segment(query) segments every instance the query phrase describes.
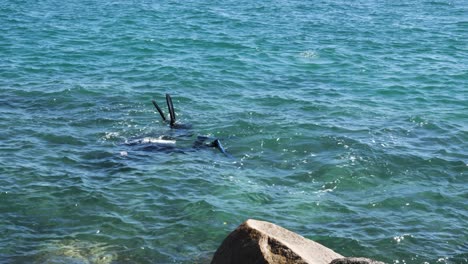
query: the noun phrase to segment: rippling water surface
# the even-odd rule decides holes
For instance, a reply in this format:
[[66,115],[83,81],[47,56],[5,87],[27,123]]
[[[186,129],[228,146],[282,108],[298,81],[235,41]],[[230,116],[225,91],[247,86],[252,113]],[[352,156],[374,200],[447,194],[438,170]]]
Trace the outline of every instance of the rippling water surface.
[[[337,1],[59,1],[3,0],[0,5],[0,263],[207,263],[224,237],[248,217],[274,222],[347,255],[371,257],[391,263],[468,263],[468,186],[468,5],[466,1]],[[172,93],[179,121],[193,124],[193,129],[182,136],[164,124],[150,102],[155,98],[164,108],[164,93]],[[130,139],[162,136],[179,136],[173,151],[144,151],[137,146],[124,145]],[[232,158],[210,148],[195,151],[190,147],[198,134],[220,139]]]

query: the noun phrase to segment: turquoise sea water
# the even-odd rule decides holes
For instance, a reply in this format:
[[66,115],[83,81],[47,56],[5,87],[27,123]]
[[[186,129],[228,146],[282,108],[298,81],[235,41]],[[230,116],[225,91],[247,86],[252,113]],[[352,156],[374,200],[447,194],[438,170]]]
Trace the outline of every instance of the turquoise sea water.
[[[227,234],[248,218],[271,221],[325,245],[346,256],[367,256],[391,263],[468,263],[468,2],[439,0],[391,1],[104,1],[2,0],[0,8],[0,263],[208,263],[213,253]],[[178,119],[193,124],[193,137],[179,137],[176,144],[183,152],[146,151],[123,143],[135,138],[179,135],[163,123],[150,102],[155,98],[165,110],[164,93],[172,93]],[[224,156],[214,149],[189,150],[197,134],[220,138],[231,157]]]

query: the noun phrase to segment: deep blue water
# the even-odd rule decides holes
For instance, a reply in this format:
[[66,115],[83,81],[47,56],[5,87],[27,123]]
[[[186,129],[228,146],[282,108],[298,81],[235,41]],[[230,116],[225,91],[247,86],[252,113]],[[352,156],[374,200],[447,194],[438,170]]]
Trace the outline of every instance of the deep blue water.
[[[0,10],[0,263],[207,263],[225,236],[248,217],[273,222],[325,245],[346,256],[367,256],[391,263],[468,263],[468,2],[459,0],[371,1],[104,1],[2,0]],[[178,121],[194,124],[192,131],[174,131],[161,121],[150,100],[155,99],[165,110],[164,93],[173,95]],[[177,137],[175,151],[145,151],[139,146],[125,146],[129,140],[163,135]],[[231,157],[211,148],[192,150],[196,134],[219,138]]]

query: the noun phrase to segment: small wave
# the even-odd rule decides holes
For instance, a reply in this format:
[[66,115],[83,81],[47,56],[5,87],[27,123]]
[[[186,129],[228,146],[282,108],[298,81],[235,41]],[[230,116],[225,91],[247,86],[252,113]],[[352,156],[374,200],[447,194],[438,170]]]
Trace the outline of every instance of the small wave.
[[42,132],[35,135],[42,139],[50,143],[63,145],[64,144],[68,145],[81,146],[85,146],[86,144],[85,142],[78,138],[74,136],[68,135],[61,135],[46,133]]

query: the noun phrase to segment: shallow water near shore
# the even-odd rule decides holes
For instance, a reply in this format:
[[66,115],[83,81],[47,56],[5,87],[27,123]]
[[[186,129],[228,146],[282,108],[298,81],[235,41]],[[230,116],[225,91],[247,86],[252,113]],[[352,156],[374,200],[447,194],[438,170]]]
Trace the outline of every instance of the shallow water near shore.
[[[226,235],[248,218],[270,221],[316,241],[346,256],[365,256],[392,263],[468,263],[467,203],[468,155],[468,4],[464,1],[413,1],[409,3],[362,1],[270,1],[259,3],[248,1],[201,2],[197,1],[15,1],[7,0],[0,3],[0,187],[0,263],[207,263]],[[164,93],[172,94],[178,120],[193,124],[192,136],[179,137],[176,144],[178,151],[145,151],[123,143],[136,138],[179,135],[162,122],[151,102],[153,98],[166,110]],[[196,150],[191,148],[197,135],[219,138],[231,157],[211,148]]]

